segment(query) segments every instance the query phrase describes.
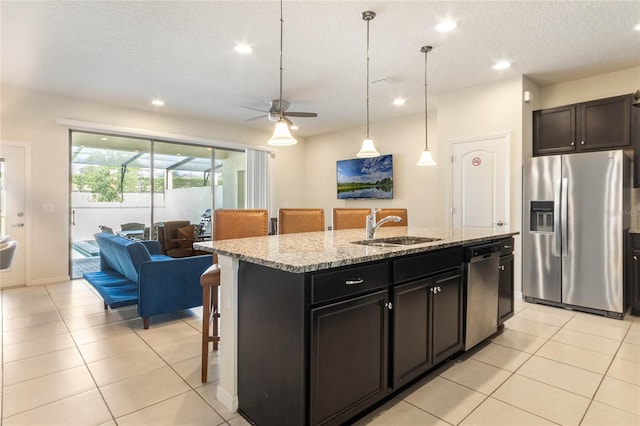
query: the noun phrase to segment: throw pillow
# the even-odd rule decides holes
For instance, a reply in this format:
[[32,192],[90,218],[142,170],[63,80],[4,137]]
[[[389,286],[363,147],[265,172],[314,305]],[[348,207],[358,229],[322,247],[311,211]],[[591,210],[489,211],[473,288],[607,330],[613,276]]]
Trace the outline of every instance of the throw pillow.
[[194,229],[193,225],[189,225],[184,227],[177,229],[177,235],[178,239],[183,240],[178,243],[181,248],[187,248],[191,247],[195,238],[194,235]]

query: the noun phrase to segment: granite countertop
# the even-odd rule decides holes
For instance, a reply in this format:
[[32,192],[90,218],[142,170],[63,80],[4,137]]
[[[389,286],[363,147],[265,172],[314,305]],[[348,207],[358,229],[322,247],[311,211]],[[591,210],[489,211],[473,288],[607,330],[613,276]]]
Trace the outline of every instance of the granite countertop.
[[636,234],[640,234],[640,228],[633,227],[635,228],[629,228],[629,233]]
[[365,229],[360,229],[302,233],[213,241],[197,242],[193,244],[195,249],[234,257],[244,261],[296,273],[309,272],[430,251],[453,246],[482,242],[517,235],[519,232],[478,230],[468,229],[450,231],[437,228],[397,227],[381,227],[376,232],[376,238],[383,238],[399,236],[429,237],[442,239],[438,241],[407,246],[389,247],[368,246],[352,243],[365,239]]

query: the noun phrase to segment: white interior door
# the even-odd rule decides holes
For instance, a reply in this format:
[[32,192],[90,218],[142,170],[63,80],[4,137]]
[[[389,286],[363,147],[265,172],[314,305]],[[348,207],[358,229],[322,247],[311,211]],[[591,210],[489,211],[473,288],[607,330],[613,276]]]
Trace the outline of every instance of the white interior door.
[[451,142],[452,165],[451,186],[451,212],[452,216],[451,225],[453,229],[469,228],[484,229],[499,229],[506,230],[510,229],[509,218],[509,165],[508,160],[509,134],[469,139]]
[[1,170],[0,185],[0,214],[2,221],[2,227],[0,231],[2,235],[10,234],[12,240],[18,240],[18,249],[11,268],[0,271],[0,288],[24,285],[27,284],[27,255],[29,219],[27,209],[27,150],[25,146],[11,144],[4,142],[0,144],[0,166]]

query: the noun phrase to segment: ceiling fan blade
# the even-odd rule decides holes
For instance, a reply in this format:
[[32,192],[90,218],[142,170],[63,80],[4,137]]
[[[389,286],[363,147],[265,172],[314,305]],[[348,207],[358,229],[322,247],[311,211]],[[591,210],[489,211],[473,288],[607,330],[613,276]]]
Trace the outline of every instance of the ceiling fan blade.
[[317,117],[318,115],[317,113],[311,112],[291,112],[285,111],[284,114],[285,116],[298,117]]
[[256,117],[254,117],[244,120],[247,121],[251,121],[266,118],[264,117],[268,117],[268,116],[266,113],[265,115],[261,115]]
[[243,106],[240,106],[241,108],[256,111],[267,113],[270,111],[268,110],[267,110],[255,108]]

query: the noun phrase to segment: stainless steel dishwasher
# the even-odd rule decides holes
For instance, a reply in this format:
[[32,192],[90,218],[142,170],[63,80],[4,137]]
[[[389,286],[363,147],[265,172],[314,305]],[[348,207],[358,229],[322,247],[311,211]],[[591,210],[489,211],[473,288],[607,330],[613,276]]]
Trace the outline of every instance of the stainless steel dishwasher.
[[466,247],[464,251],[464,260],[466,295],[466,329],[464,350],[468,350],[497,331],[498,301],[499,259],[501,247],[499,243],[493,242],[474,246]]

